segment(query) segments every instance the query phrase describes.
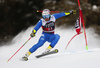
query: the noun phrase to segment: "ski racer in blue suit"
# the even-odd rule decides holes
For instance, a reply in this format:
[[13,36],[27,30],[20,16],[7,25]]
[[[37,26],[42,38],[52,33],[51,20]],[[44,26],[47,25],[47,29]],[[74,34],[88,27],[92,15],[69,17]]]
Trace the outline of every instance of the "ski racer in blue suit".
[[73,14],[73,10],[70,11],[65,13],[59,13],[51,15],[50,12],[50,10],[48,9],[44,9],[42,13],[42,17],[44,17],[40,20],[38,22],[34,29],[33,29],[31,34],[29,35],[32,37],[34,37],[36,33],[39,29],[41,26],[43,31],[42,34],[42,35],[39,40],[37,44],[33,45],[34,46],[30,48],[28,52],[26,52],[26,53],[22,58],[26,60],[28,60],[28,58],[27,58],[30,54],[34,52],[40,47],[47,41],[51,43],[50,44],[47,48],[43,53],[49,52],[53,47],[54,49],[54,47],[57,43],[59,41],[60,37],[58,34],[54,34],[55,30],[55,25],[56,19],[61,18],[59,17],[67,16],[71,14]]

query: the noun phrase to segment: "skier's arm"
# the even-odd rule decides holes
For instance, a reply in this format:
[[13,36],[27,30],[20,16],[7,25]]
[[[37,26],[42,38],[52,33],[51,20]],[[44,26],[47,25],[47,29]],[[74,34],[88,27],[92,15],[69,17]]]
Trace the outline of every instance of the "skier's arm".
[[36,30],[37,33],[38,29],[42,26],[42,20],[40,20],[35,27],[34,30]]
[[56,13],[58,14],[53,14],[53,16],[57,19],[61,17],[69,15],[71,13]]
[[40,20],[32,31],[33,32],[29,35],[32,37],[34,37],[39,28],[42,26],[42,20]]
[[64,16],[69,16],[67,15],[73,14],[73,10],[71,10],[71,11],[63,13],[53,14],[53,16],[57,19]]

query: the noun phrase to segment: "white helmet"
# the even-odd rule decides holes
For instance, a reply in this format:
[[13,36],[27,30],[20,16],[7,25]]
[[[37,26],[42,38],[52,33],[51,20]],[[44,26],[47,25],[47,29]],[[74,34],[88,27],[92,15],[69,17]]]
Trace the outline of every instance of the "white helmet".
[[42,16],[45,20],[45,18],[50,18],[50,10],[48,9],[44,9],[42,12]]

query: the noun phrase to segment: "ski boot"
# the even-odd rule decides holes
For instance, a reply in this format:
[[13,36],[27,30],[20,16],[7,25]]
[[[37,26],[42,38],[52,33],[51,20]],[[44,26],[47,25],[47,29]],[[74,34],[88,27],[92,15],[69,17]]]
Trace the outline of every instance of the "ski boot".
[[29,51],[27,52],[26,52],[24,56],[21,58],[24,59],[26,61],[27,61],[29,56],[30,56],[31,52]]
[[44,54],[50,52],[50,51],[52,48],[52,46],[50,44],[42,54]]

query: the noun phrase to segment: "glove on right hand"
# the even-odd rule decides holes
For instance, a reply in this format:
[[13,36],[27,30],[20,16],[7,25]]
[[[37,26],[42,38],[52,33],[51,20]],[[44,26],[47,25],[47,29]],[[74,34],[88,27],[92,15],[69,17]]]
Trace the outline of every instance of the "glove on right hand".
[[29,35],[32,37],[34,37],[36,32],[36,31],[37,30],[33,29],[31,34]]

